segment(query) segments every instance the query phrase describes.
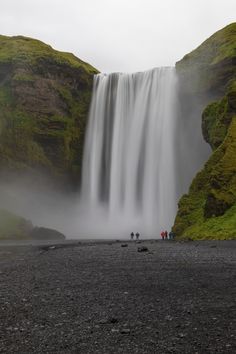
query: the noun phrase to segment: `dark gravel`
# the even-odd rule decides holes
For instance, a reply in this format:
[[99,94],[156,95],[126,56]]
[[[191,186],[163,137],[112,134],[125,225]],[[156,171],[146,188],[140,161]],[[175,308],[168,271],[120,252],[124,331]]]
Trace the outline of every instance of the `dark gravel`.
[[[56,353],[108,353],[132,353],[185,353],[192,354],[221,353],[236,353],[236,309],[235,305],[236,293],[236,241],[210,241],[181,243],[168,241],[147,241],[140,243],[126,242],[127,247],[120,247],[125,242],[96,242],[68,243],[57,245],[9,247],[5,245],[0,246],[0,353]],[[144,252],[138,252],[138,247],[148,247]]]

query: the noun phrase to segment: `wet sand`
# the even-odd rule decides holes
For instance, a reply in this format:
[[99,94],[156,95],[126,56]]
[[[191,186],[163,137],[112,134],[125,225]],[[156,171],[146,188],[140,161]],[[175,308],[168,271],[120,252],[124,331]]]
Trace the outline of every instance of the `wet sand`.
[[[56,353],[100,353],[125,353],[187,353],[191,354],[222,353],[235,353],[236,343],[236,241],[213,241],[189,242],[153,241],[149,240],[141,243],[121,241],[81,242],[72,241],[59,244],[9,245],[0,244],[0,353]],[[138,252],[138,247],[148,247],[148,251]]]

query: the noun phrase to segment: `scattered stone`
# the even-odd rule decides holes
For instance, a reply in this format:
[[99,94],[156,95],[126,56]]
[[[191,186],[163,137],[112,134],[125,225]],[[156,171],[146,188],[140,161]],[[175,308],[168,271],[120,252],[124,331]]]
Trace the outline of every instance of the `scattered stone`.
[[124,329],[121,329],[120,333],[123,334],[130,334],[130,329],[126,328],[122,328]]
[[121,244],[121,247],[128,247],[128,244]]
[[118,323],[118,319],[114,317],[110,317],[112,318],[106,318],[102,319],[97,323],[102,324],[113,324]]
[[109,319],[109,322],[115,324],[113,323],[118,323],[118,319],[113,317]]
[[[130,243],[123,240],[118,244],[127,243],[130,250],[124,251],[118,246],[110,248],[105,244],[98,242],[92,247],[85,242],[79,247],[62,248],[59,244],[47,244],[47,247],[55,245],[56,251],[43,252],[43,256],[38,256],[42,246],[14,247],[17,257],[0,257],[1,275],[0,308],[1,312],[0,331],[0,352],[6,353],[65,353],[69,352],[96,353],[179,353],[234,353],[235,341],[233,308],[234,300],[235,252],[235,241],[221,243],[214,249],[210,249],[211,242],[205,241],[199,245],[199,253],[195,259],[195,244],[182,245],[158,242],[151,247],[148,240],[132,249]],[[146,246],[154,251],[155,256],[149,257],[148,251],[141,256],[136,252],[139,246]],[[20,263],[18,257],[21,253],[25,255],[25,263]],[[207,288],[202,289],[200,284],[209,284]],[[81,347],[83,342],[87,342],[87,347]]]
[[141,252],[148,252],[149,251],[147,247],[146,246],[142,246],[137,248],[139,249],[136,251]]
[[119,329],[113,328],[111,330],[112,333],[116,333],[119,332]]

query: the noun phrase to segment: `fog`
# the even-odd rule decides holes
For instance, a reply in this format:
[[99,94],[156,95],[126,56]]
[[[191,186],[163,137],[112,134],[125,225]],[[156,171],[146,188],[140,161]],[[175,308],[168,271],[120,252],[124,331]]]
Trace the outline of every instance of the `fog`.
[[[0,182],[0,207],[10,211],[31,221],[34,226],[47,227],[55,229],[63,233],[67,239],[85,239],[124,238],[128,236],[125,228],[122,228],[122,224],[126,225],[125,218],[119,219],[108,220],[106,207],[101,205],[97,208],[95,213],[89,213],[87,206],[80,203],[79,194],[75,193],[61,192],[52,188],[52,183],[46,178],[43,185],[39,186],[32,181],[32,176],[26,175],[20,178]],[[139,225],[137,220],[135,220],[135,226]],[[127,222],[130,221],[129,216],[127,216]],[[106,219],[106,225],[103,224]]]
[[53,189],[52,185],[47,178],[44,179],[44,183],[40,185],[32,181],[32,176],[26,175],[20,178],[12,179],[8,182],[6,180],[0,182],[0,207],[13,212],[29,220],[31,220],[34,226],[43,226],[57,229],[57,230],[67,234],[70,238],[73,233],[78,234],[76,228],[77,200],[77,196],[70,193],[63,193]]

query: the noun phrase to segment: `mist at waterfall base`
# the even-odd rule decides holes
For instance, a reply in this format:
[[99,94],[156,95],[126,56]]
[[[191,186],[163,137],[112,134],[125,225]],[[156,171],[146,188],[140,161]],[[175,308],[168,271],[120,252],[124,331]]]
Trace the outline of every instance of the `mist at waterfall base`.
[[193,105],[189,111],[182,113],[178,98],[179,94],[178,82],[174,68],[158,68],[142,73],[128,74],[116,73],[107,75],[101,74],[95,76],[92,99],[86,134],[83,162],[82,181],[80,195],[57,192],[48,181],[38,184],[34,176],[16,176],[15,180],[6,179],[0,183],[0,206],[32,221],[34,225],[54,228],[62,232],[69,238],[89,239],[104,238],[120,239],[129,237],[131,232],[140,232],[142,238],[158,237],[162,228],[169,231],[173,223],[177,208],[177,203],[182,194],[186,193],[193,177],[207,159],[210,151],[208,145],[202,139],[200,109]]

